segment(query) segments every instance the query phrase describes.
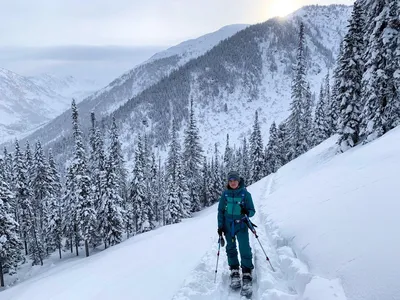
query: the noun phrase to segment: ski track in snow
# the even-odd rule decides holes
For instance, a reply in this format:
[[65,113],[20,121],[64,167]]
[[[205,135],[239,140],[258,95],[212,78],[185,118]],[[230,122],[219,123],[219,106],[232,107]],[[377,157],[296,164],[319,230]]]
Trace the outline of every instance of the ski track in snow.
[[[261,195],[253,195],[253,199],[255,204],[257,213],[251,220],[258,225],[257,232],[260,241],[270,259],[275,271],[273,272],[261,248],[259,243],[251,232],[248,233],[252,235],[250,239],[252,249],[255,268],[253,271],[253,294],[251,299],[256,300],[295,300],[299,299],[298,290],[295,286],[299,279],[297,276],[300,275],[303,268],[308,269],[305,265],[296,258],[294,253],[289,247],[280,245],[274,247],[274,229],[270,233],[268,226],[264,226],[266,218],[258,208],[258,202],[265,201],[270,193],[274,183],[274,175],[270,175],[259,183],[264,185]],[[218,240],[216,236],[214,246],[204,255],[201,261],[184,282],[181,288],[177,291],[172,300],[193,300],[216,299],[227,300],[248,299],[240,295],[240,291],[232,291],[229,287],[229,269],[225,249],[221,247],[219,261],[216,283],[214,283],[218,246]],[[309,278],[305,283],[309,283]]]

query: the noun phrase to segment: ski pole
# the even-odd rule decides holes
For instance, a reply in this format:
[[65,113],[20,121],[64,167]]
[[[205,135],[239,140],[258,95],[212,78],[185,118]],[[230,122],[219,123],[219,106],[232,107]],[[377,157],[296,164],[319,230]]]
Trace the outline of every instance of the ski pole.
[[223,237],[219,236],[218,245],[217,259],[215,272],[215,276],[214,283],[216,283],[217,271],[219,258],[221,243],[221,238]]
[[273,272],[275,272],[275,271],[268,256],[267,255],[259,239],[255,229],[247,215],[245,215],[245,222],[249,228],[255,236],[258,241],[260,245],[262,250],[264,253],[266,257],[267,262],[268,261]]

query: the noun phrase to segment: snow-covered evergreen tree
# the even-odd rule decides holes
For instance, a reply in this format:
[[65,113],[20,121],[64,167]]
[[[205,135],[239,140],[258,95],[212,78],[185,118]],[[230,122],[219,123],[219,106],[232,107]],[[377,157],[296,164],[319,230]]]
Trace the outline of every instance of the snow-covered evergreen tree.
[[[184,175],[182,171],[182,166],[180,160],[177,165],[177,171],[176,175],[177,185],[178,189],[177,189],[179,201],[181,208],[181,217],[184,218],[190,217],[191,215],[192,208],[193,202],[191,202],[191,197],[188,185],[188,182]],[[199,187],[199,181],[195,184]]]
[[178,193],[178,187],[177,182],[175,182],[171,176],[168,177],[167,196],[167,201],[165,210],[166,218],[166,224],[171,224],[180,222],[182,218],[182,210],[181,212],[182,207],[180,203],[180,201]]
[[263,172],[264,168],[263,163],[264,165],[264,150],[259,121],[258,118],[258,111],[256,111],[252,134],[251,133],[250,145],[251,153],[250,151],[251,171],[251,177],[249,181],[250,184],[255,182],[259,180],[264,176]]
[[373,2],[365,2],[366,8],[369,13],[366,24],[368,25],[365,34],[368,38],[367,42],[369,46],[365,56],[366,64],[366,71],[363,78],[363,97],[367,100],[362,115],[362,125],[361,134],[366,143],[386,133],[399,123],[399,94],[398,90],[399,84],[400,62],[400,47],[399,34],[400,30],[398,1],[389,1],[381,0]]
[[109,156],[106,161],[104,178],[102,178],[102,187],[101,185],[102,195],[98,213],[98,231],[103,236],[105,247],[112,246],[121,242],[124,229],[124,225],[123,212],[121,206],[122,201],[118,191],[119,187],[119,182],[117,174],[118,166],[118,162],[114,160],[115,158],[110,149]]
[[224,155],[224,161],[223,159],[224,164],[224,168],[223,173],[225,175],[227,174],[234,169],[234,155],[233,150],[229,143],[229,134],[227,134],[226,141],[226,145]]
[[18,224],[13,215],[10,203],[12,202],[13,196],[6,179],[5,174],[5,162],[0,158],[0,287],[5,286],[3,274],[6,266],[9,274],[13,274],[16,270],[18,264],[21,259],[22,254],[21,253],[22,245],[18,235]]
[[195,115],[194,114],[193,101],[191,98],[190,105],[190,110],[188,126],[185,130],[184,144],[182,156],[183,168],[183,175],[185,176],[189,190],[188,192],[190,197],[191,205],[191,211],[194,212],[199,211],[201,208],[200,202],[201,186],[197,183],[201,182],[201,167],[203,155],[202,156],[203,151],[201,146],[200,139],[199,130],[196,123]]
[[304,29],[304,24],[300,23],[299,44],[297,50],[296,66],[294,70],[294,78],[292,84],[290,111],[290,114],[287,120],[287,136],[290,148],[288,150],[288,159],[291,160],[296,158],[300,155],[307,151],[307,142],[306,138],[309,133],[305,130],[308,125],[309,120],[308,105],[304,105],[309,102],[310,97],[306,78],[305,44]]
[[149,212],[149,208],[146,204],[148,203],[147,199],[146,190],[146,186],[144,170],[145,165],[143,147],[142,140],[140,135],[138,135],[137,142],[137,146],[135,152],[135,165],[133,171],[133,178],[131,183],[130,192],[130,200],[132,204],[133,220],[133,224],[135,225],[135,229],[136,233],[141,233],[146,231],[150,229]]
[[[331,102],[326,104],[327,105],[326,112],[328,129],[327,131],[329,137],[338,132],[338,123],[340,111],[340,100],[337,96],[339,92],[340,85],[342,84],[340,74],[340,68],[338,64],[336,64],[333,74],[333,81],[334,83],[331,90]],[[338,62],[341,58],[343,54],[343,39],[340,44],[339,54],[336,60]]]
[[286,122],[281,122],[283,123],[280,123],[277,129],[277,147],[278,149],[277,154],[277,167],[278,169],[282,166],[286,164],[289,160],[288,161],[289,145],[287,131]]
[[79,126],[78,110],[74,99],[72,102],[72,119],[74,143],[75,145],[73,160],[70,167],[69,174],[70,180],[74,183],[68,188],[73,189],[68,191],[71,195],[68,210],[69,214],[71,214],[71,223],[70,225],[73,230],[73,236],[77,255],[79,254],[78,250],[81,239],[83,239],[85,244],[85,250],[86,256],[89,256],[89,245],[94,237],[96,229],[96,213],[94,209],[94,202],[92,190],[92,186],[88,170],[85,150],[83,142],[82,133]]
[[249,149],[246,137],[243,138],[242,147],[242,154],[241,152],[242,157],[241,162],[242,162],[242,166],[240,172],[246,183],[251,181],[251,167],[249,155]]
[[181,148],[178,135],[176,122],[174,121],[172,126],[171,135],[171,141],[169,147],[168,155],[166,165],[166,176],[172,178],[175,183],[176,177],[176,173],[177,165],[180,160],[181,152]]
[[278,134],[276,124],[277,123],[273,122],[270,127],[269,136],[269,141],[268,141],[266,154],[267,154],[265,165],[268,166],[266,175],[276,172],[280,166],[280,162],[278,160]]
[[326,98],[324,92],[322,84],[321,86],[319,99],[316,106],[316,107],[313,130],[313,138],[312,145],[317,145],[329,137],[329,127],[328,125],[329,117],[327,109],[327,104],[325,101]]
[[359,140],[360,122],[360,115],[363,103],[361,96],[361,83],[364,65],[362,55],[364,48],[363,32],[364,24],[362,7],[356,2],[353,8],[353,12],[348,27],[348,32],[345,37],[343,43],[343,52],[338,63],[338,75],[341,79],[341,83],[337,92],[337,100],[340,104],[340,109],[338,131],[340,135],[338,142],[341,151],[343,152],[357,144]]
[[60,260],[62,256],[61,247],[62,249],[62,240],[63,236],[62,229],[62,217],[61,194],[61,190],[62,188],[59,174],[51,149],[49,149],[48,154],[48,167],[49,185],[48,212],[46,216],[47,221],[46,222],[48,227],[45,230],[45,234],[47,238],[47,247],[52,251],[58,249]]
[[305,152],[309,150],[311,148],[312,142],[312,133],[313,129],[312,118],[312,95],[310,85],[308,82],[304,97],[303,108],[303,127],[302,129],[304,138],[303,143],[303,148]]
[[203,160],[202,175],[201,196],[200,200],[201,202],[202,207],[207,207],[211,205],[212,203],[212,196],[211,192],[212,180],[212,175],[209,164],[206,157],[204,157]]
[[32,173],[33,178],[32,179],[31,185],[33,196],[33,205],[36,219],[36,223],[38,224],[39,237],[45,248],[47,256],[52,252],[48,245],[48,237],[46,233],[48,226],[47,220],[48,220],[47,216],[50,212],[49,211],[50,185],[50,181],[49,170],[46,159],[44,155],[42,147],[39,141],[36,144],[34,155]]
[[221,194],[224,188],[224,181],[222,180],[220,164],[220,155],[217,144],[215,144],[214,156],[212,162],[211,169],[212,179],[211,177],[212,182],[211,183],[210,192],[212,199],[212,203],[214,203],[218,201]]
[[[102,195],[101,186],[102,184],[100,179],[105,178],[105,162],[104,143],[103,138],[98,127],[96,123],[96,117],[93,111],[91,114],[91,127],[89,133],[90,155],[89,164],[89,168],[91,176],[93,187],[93,191],[94,207],[96,212],[98,212],[100,206]],[[99,236],[96,236],[96,239],[93,241],[95,246],[98,242]]]

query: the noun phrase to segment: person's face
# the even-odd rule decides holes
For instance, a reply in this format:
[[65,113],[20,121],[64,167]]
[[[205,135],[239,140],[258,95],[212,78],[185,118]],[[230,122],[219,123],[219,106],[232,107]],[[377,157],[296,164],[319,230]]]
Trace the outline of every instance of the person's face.
[[235,179],[233,180],[229,180],[229,183],[228,181],[230,188],[235,189],[238,187],[239,183],[239,181]]

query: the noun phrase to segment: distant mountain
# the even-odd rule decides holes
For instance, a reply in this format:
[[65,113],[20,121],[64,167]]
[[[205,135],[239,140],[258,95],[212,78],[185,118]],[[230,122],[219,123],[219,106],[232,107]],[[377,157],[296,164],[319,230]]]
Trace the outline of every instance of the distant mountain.
[[14,136],[18,136],[33,130],[52,119],[67,109],[71,102],[71,97],[76,97],[79,102],[83,96],[97,88],[94,82],[80,82],[73,77],[59,78],[53,75],[46,74],[36,77],[25,77],[8,70],[0,68],[0,142],[4,141]]
[[[351,6],[333,5],[330,6],[307,6],[284,18],[275,18],[262,23],[246,27],[229,37],[223,39],[208,50],[203,46],[211,43],[199,43],[195,40],[183,43],[162,53],[156,55],[146,62],[112,82],[109,86],[79,103],[80,117],[85,128],[89,125],[89,112],[94,109],[98,115],[103,117],[102,125],[107,125],[110,121],[111,113],[116,119],[122,132],[121,137],[127,160],[131,159],[136,133],[147,132],[154,143],[163,151],[169,140],[169,131],[172,120],[176,119],[182,128],[187,119],[189,99],[193,99],[205,150],[211,154],[215,141],[223,145],[228,132],[232,144],[239,145],[240,139],[251,132],[255,111],[258,111],[265,140],[272,120],[279,122],[288,116],[292,70],[295,61],[298,39],[299,21],[305,22],[306,52],[308,56],[308,79],[314,92],[318,92],[322,80],[333,67],[338,53],[340,42],[346,31],[346,25],[351,13]],[[61,153],[70,146],[71,128],[70,112],[68,111],[41,129],[29,136],[30,140],[40,139],[57,153]],[[194,42],[203,50],[190,50]]]
[[93,110],[99,115],[106,115],[112,112],[125,103],[130,99],[168,75],[175,70],[189,61],[202,55],[223,40],[229,37],[248,26],[249,25],[234,25],[226,26],[215,32],[207,34],[196,39],[189,40],[156,54],[146,61],[132,69],[113,81],[107,86],[85,99],[79,106],[81,113],[87,115]]

